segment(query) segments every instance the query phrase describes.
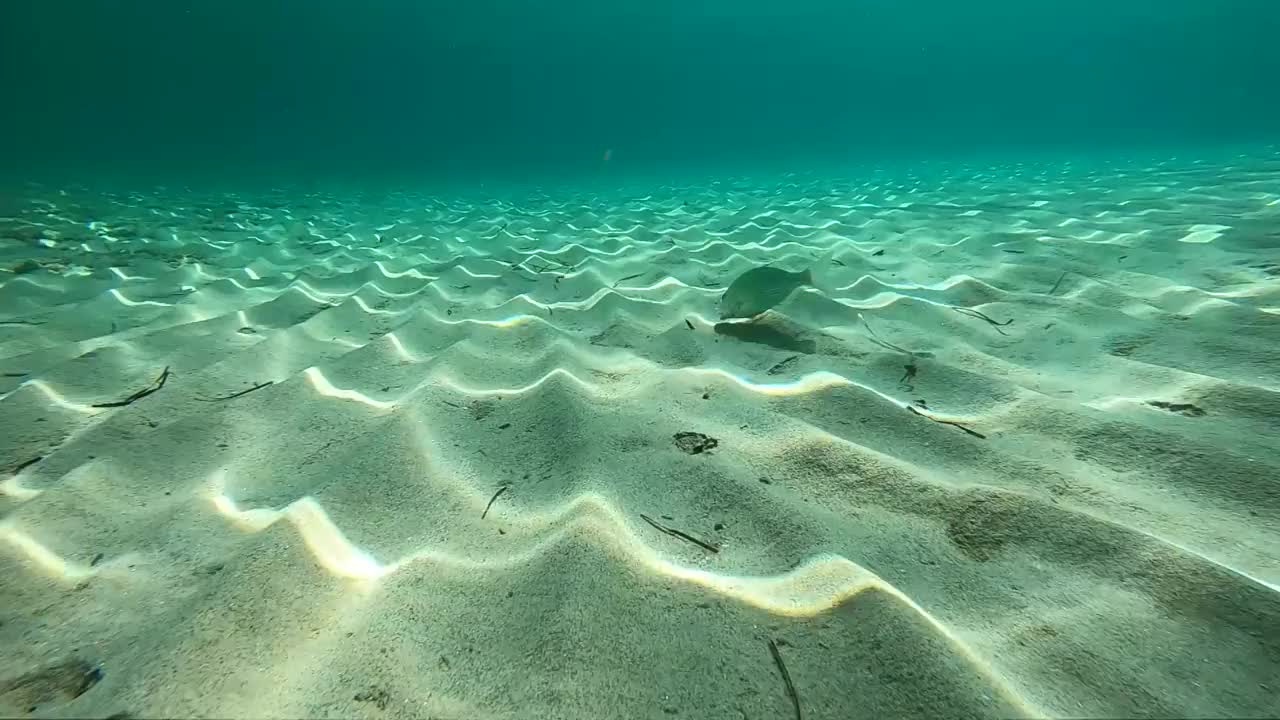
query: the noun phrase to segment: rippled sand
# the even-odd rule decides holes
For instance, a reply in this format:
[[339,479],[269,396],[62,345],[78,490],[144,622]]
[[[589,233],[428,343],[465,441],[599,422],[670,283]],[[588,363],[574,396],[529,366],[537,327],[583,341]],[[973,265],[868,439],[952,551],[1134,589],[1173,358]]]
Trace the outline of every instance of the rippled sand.
[[[66,717],[782,718],[801,710],[804,718],[1032,716],[1280,716],[1280,156],[1262,152],[1222,164],[1183,159],[1089,166],[931,166],[830,178],[791,177],[596,195],[564,189],[500,197],[283,191],[233,194],[28,187],[0,204],[0,714]],[[766,261],[794,271],[812,266],[818,281],[754,325],[717,325],[717,297],[736,274]]]

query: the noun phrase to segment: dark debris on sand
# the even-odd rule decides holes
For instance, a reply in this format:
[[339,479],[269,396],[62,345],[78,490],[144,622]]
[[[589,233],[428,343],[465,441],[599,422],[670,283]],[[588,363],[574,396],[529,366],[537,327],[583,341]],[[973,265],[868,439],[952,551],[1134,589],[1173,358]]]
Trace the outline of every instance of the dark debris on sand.
[[718,440],[701,433],[693,432],[677,432],[673,437],[675,444],[684,452],[691,455],[698,454],[711,450],[718,446]]
[[384,689],[376,687],[372,687],[367,690],[357,694],[352,698],[358,702],[372,703],[380,710],[385,710],[390,701],[390,694]]
[[28,713],[36,712],[41,706],[66,703],[82,695],[99,682],[103,676],[101,668],[82,659],[70,659],[28,673],[22,676],[0,683],[0,706],[9,705],[21,708]]

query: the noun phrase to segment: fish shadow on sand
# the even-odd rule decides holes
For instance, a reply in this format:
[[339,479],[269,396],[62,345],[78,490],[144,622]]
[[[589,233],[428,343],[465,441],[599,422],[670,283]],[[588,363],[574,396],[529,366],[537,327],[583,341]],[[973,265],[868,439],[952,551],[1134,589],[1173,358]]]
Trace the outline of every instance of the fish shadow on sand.
[[719,322],[714,325],[714,333],[743,341],[764,345],[785,351],[812,354],[817,353],[817,342],[808,336],[809,332],[780,316],[768,311],[747,322]]

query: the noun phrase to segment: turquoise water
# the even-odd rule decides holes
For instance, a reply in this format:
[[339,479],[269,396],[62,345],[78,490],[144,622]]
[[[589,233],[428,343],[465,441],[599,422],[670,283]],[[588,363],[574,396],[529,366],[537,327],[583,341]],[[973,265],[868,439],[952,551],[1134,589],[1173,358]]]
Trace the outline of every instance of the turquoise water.
[[450,4],[379,0],[359,6],[328,2],[51,2],[6,4],[0,62],[8,109],[0,118],[0,146],[9,175],[96,170],[142,174],[368,178],[394,174],[459,182],[534,175],[575,176],[599,172],[610,149],[609,173],[785,166],[799,171],[816,163],[1058,149],[1074,152],[1138,145],[1180,146],[1274,139],[1280,112],[1273,88],[1280,61],[1274,42],[1280,10],[1266,0],[1023,3],[1006,0],[972,3],[805,0],[797,2],[492,2]]

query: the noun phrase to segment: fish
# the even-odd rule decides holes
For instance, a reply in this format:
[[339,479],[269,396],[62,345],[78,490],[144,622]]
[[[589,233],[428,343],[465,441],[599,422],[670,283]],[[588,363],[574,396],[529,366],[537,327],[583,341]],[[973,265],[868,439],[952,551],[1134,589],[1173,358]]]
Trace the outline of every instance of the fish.
[[763,266],[748,270],[733,280],[721,297],[720,306],[721,319],[753,318],[782,303],[799,287],[814,284],[811,269],[798,272],[792,272],[768,266]]

